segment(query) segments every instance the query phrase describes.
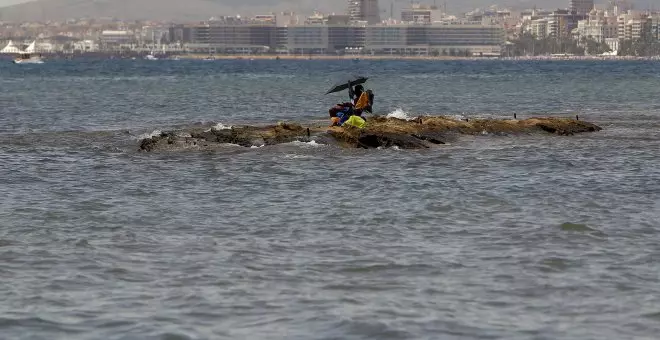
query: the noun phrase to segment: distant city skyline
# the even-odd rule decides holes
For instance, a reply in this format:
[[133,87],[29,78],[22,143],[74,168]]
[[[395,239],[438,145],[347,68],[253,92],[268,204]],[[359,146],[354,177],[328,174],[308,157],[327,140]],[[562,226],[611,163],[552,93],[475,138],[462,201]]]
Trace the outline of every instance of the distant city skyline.
[[[105,16],[128,20],[145,19],[159,20],[164,19],[201,20],[215,16],[225,15],[229,16],[238,15],[251,16],[257,14],[267,14],[271,12],[293,11],[301,15],[311,14],[315,9],[328,14],[344,14],[348,11],[347,0],[149,0],[0,0],[0,20],[22,19],[39,21],[50,20],[61,20],[65,18],[94,17],[101,17]],[[485,8],[495,5],[516,10],[533,8],[535,6],[546,9],[569,8],[570,0],[420,0],[415,3],[444,5],[446,1],[448,14],[459,14],[478,8]],[[391,17],[395,19],[400,18],[401,10],[410,6],[411,0],[379,0],[380,18],[385,19]],[[638,10],[651,9],[660,10],[660,0],[630,0]],[[30,5],[22,5],[20,10],[4,10],[7,6],[28,3]],[[609,0],[594,0],[596,6],[604,7]]]
[[[621,51],[622,55],[660,55],[660,32],[656,29],[660,11],[650,14],[643,11],[625,12],[631,3],[623,3],[619,11],[606,11],[607,5],[599,3],[600,10],[593,12],[594,0],[568,0],[565,7],[540,7],[535,16],[520,15],[522,10],[531,10],[528,6],[509,7],[504,4],[498,7],[512,12],[448,12],[449,16],[441,12],[445,1],[434,1],[438,9],[410,7],[410,1],[406,0],[402,12],[392,11],[394,21],[386,20],[390,10],[376,0],[335,0],[337,8],[316,16],[306,12],[311,4],[319,0],[241,0],[245,6],[260,6],[252,13],[230,10],[227,3],[211,0],[43,0],[0,9],[0,19],[9,23],[0,25],[0,36],[15,40],[24,46],[37,40],[41,41],[39,48],[46,51],[116,52],[121,51],[141,52],[157,50],[212,54],[236,54],[340,55],[344,54],[454,56],[501,56],[503,52],[518,55],[541,55],[562,53],[610,56],[612,51]],[[295,13],[283,13],[295,1],[306,3],[294,8]],[[536,42],[528,43],[527,34],[545,42],[538,47]],[[4,53],[15,53],[16,47],[6,42]],[[487,10],[488,6],[477,7],[475,3],[486,0],[463,0],[472,3],[470,9],[481,8]],[[42,22],[35,25],[13,25],[14,22]],[[101,20],[68,20],[74,18],[97,18]],[[653,39],[653,45],[642,39]],[[349,15],[333,16],[342,12]],[[516,51],[510,49],[514,44]]]
[[[261,8],[270,6],[277,7],[282,7],[289,5],[293,8],[300,8],[301,5],[328,11],[332,10],[336,11],[340,8],[346,6],[346,0],[215,0],[214,2],[229,8],[237,9],[254,7]],[[546,8],[559,8],[568,7],[569,0],[459,0],[446,0],[447,7],[454,10],[467,10],[479,7],[487,7],[491,5],[497,5],[523,7],[533,7],[534,5]],[[381,8],[390,8],[390,4],[394,1],[395,7],[406,7],[411,2],[408,0],[379,0]],[[633,2],[637,4],[639,8],[646,8],[653,4],[660,9],[660,0],[638,0]],[[0,7],[36,1],[38,0],[0,0]],[[427,0],[425,1],[413,1],[425,4],[433,4],[434,0]],[[608,0],[595,0],[596,5],[605,4]],[[444,4],[445,0],[435,0],[438,6]],[[174,2],[186,0],[169,0]]]

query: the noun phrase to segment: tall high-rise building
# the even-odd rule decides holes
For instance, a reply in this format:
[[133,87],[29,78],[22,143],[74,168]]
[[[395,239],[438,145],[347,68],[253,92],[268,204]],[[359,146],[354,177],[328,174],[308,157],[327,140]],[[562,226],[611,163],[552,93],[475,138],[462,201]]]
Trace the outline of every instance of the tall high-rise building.
[[585,15],[589,14],[594,7],[594,0],[570,0],[569,9],[571,13],[574,13],[578,15]]
[[370,24],[375,24],[380,22],[380,13],[378,4],[378,0],[348,0],[348,14],[351,20],[358,21],[366,21]]
[[401,21],[405,22],[430,23],[437,20],[441,19],[443,14],[438,8],[437,6],[426,6],[419,4],[413,4],[410,8],[406,9],[402,9],[401,14]]

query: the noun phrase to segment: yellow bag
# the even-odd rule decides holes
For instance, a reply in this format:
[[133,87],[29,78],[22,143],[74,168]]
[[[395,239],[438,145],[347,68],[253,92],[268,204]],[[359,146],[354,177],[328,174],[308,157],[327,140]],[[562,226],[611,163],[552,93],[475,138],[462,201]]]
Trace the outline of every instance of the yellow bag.
[[350,116],[348,120],[341,125],[346,125],[354,126],[361,129],[365,127],[366,125],[366,121],[362,118],[358,116]]

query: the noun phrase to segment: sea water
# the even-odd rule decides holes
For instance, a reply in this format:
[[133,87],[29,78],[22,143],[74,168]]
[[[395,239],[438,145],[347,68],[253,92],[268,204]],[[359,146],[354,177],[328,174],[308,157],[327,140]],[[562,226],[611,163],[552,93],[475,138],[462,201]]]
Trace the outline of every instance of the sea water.
[[[207,62],[71,60],[34,65],[1,64],[0,75],[0,339],[590,339],[655,338],[660,330],[659,274],[660,210],[660,63],[639,61],[528,61],[324,61],[244,60]],[[466,118],[527,118],[537,116],[576,117],[600,125],[604,131],[580,135],[466,136],[451,144],[430,150],[353,150],[314,142],[247,148],[230,145],[212,152],[138,153],[138,139],[177,127],[207,124],[218,126],[327,120],[327,108],[348,99],[346,93],[323,95],[339,79],[355,73],[371,77],[365,86],[375,91],[375,114],[411,118],[430,113]]]

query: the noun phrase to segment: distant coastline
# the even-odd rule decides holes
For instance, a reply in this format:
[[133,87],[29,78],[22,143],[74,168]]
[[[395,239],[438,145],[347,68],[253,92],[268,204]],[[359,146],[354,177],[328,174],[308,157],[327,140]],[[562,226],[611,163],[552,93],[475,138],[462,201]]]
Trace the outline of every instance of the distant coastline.
[[426,60],[433,61],[472,60],[477,61],[484,60],[517,60],[521,61],[542,60],[591,60],[595,61],[604,60],[660,60],[660,56],[646,57],[624,56],[580,56],[562,55],[540,56],[499,57],[476,57],[454,56],[408,56],[386,55],[360,55],[352,56],[346,55],[342,56],[324,55],[243,55],[217,55],[195,54],[176,55],[181,59],[203,60],[204,59],[227,60],[279,60],[377,60]]
[[[247,55],[225,54],[204,54],[166,53],[154,55],[161,60],[165,60],[177,58],[181,60],[274,60],[345,60],[349,61],[372,60],[439,61],[486,61],[490,60],[511,61],[660,61],[660,56],[645,57],[627,56],[586,56],[564,55],[526,56],[511,57],[499,56],[470,57],[460,56],[429,56],[425,55],[413,56],[389,55]],[[45,60],[70,60],[83,59],[124,60],[129,59],[142,60],[148,53],[116,53],[98,52],[96,53],[78,53],[74,54],[62,53],[41,53]],[[13,60],[15,55],[6,54],[0,56],[0,60]]]
[[498,57],[470,57],[448,56],[408,56],[386,55],[344,55],[340,56],[336,55],[223,55],[189,54],[176,55],[182,59],[200,59],[233,60],[237,59],[272,60],[359,60],[465,60],[470,59],[481,60],[489,59],[491,60],[500,58]]

